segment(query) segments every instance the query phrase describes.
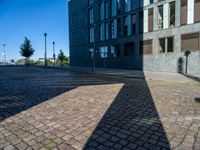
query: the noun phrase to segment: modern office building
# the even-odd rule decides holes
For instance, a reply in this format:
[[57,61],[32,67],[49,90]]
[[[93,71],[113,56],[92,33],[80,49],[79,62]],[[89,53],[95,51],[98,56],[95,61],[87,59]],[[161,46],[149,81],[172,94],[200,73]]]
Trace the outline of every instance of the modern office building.
[[184,72],[186,64],[186,58],[184,55],[185,51],[192,51],[188,58],[188,72],[193,73],[200,73],[200,0],[69,0],[69,17],[70,51],[71,66],[87,66],[91,67],[95,64],[96,67],[114,68],[140,70],[158,71],[177,72]]

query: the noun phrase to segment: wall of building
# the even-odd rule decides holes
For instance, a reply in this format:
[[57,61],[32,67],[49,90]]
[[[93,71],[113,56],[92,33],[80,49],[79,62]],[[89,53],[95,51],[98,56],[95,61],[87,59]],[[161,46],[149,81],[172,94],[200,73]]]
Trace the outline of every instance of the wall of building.
[[[102,41],[99,40],[99,2],[102,0],[93,0],[94,4],[89,6],[88,0],[70,0],[69,3],[69,16],[70,38],[70,55],[71,65],[76,66],[88,66],[92,67],[93,63],[93,58],[90,58],[89,51],[90,48],[96,49],[95,50],[96,67],[116,68],[125,69],[129,69],[153,71],[180,72],[180,68],[184,73],[185,65],[185,58],[184,53],[181,49],[181,35],[187,33],[200,32],[200,23],[196,23],[185,25],[180,25],[181,21],[180,19],[181,9],[181,0],[176,0],[176,15],[175,19],[176,19],[175,27],[163,29],[159,30],[157,26],[158,22],[158,6],[170,2],[174,0],[164,0],[159,2],[156,0],[154,0],[154,4],[148,5],[142,8],[138,8],[136,12],[137,19],[136,30],[137,34],[131,36],[125,37],[123,35],[123,19],[124,15],[117,16],[116,18],[121,18],[121,37],[119,38]],[[153,31],[141,34],[139,34],[139,11],[149,9],[154,7],[153,16]],[[200,73],[200,50],[196,50],[198,51],[193,51],[188,60],[188,73]],[[159,38],[166,37],[174,36],[174,51],[170,53],[159,53]],[[94,32],[94,37],[95,43],[90,43],[89,40],[89,30],[88,30],[91,25],[88,25],[89,19],[88,9],[92,7],[94,8],[94,22],[97,26]],[[152,54],[148,55],[140,55],[140,41],[147,40],[152,38]],[[124,56],[124,44],[128,43],[130,42],[134,42],[134,53],[130,56]],[[111,57],[111,45],[119,45],[120,49],[120,57]],[[99,49],[104,46],[108,46],[108,51],[107,58],[102,58],[101,59]],[[183,59],[181,66],[179,60]],[[109,27],[109,33],[112,31]],[[108,21],[112,20],[109,17]],[[110,16],[110,10],[109,13]]]

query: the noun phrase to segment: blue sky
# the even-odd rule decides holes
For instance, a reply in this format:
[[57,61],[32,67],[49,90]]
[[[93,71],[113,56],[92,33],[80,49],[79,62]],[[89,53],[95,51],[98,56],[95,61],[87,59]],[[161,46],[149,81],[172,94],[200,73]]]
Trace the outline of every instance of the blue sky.
[[31,40],[33,48],[35,49],[35,53],[32,59],[36,59],[44,57],[44,37],[43,35],[45,31],[48,35],[47,37],[48,53],[48,57],[52,57],[52,42],[55,41],[56,43],[56,52],[57,54],[61,48],[67,56],[69,53],[68,28],[68,8],[67,4],[68,0],[0,0],[0,62],[3,58],[2,54],[3,50],[3,44],[6,44],[7,55],[8,59],[18,59],[22,58],[19,53],[21,43],[23,43],[25,35]]

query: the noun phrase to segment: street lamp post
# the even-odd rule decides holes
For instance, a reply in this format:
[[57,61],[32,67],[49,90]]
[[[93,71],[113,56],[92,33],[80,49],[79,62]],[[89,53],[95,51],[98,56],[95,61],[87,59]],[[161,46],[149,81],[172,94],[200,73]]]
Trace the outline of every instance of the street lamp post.
[[6,44],[3,44],[4,50],[4,60],[5,64],[7,64],[6,55]]
[[44,57],[45,61],[45,66],[49,65],[47,63],[47,46],[46,41],[47,33],[44,33],[45,41],[45,57],[44,55],[45,59]]
[[[95,39],[94,37],[94,42],[93,55],[93,72],[97,71],[96,70],[96,54],[95,47],[96,47],[95,43]],[[96,24],[94,24],[94,31],[95,33],[96,25]]]
[[55,66],[55,42],[52,42],[53,46],[53,54],[54,64],[54,68]]

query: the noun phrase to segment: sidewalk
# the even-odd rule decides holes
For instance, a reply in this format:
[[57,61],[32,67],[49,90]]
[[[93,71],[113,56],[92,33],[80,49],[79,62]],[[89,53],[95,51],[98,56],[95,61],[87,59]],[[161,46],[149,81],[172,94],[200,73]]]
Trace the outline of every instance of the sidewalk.
[[[190,75],[187,76],[182,74],[177,73],[159,72],[142,71],[132,70],[113,69],[101,68],[96,68],[95,74],[99,74],[112,76],[116,76],[130,78],[144,79],[149,80],[166,81],[171,82],[188,83],[200,83],[200,74]],[[92,68],[86,67],[76,67],[66,66],[68,67],[63,67],[66,68],[68,70],[75,71],[79,71],[89,73],[93,73]]]
[[[95,73],[93,71],[91,67],[81,67],[63,66],[58,66],[56,67],[50,66],[46,68],[48,68],[53,69],[73,71],[78,72],[91,73],[104,75],[122,77],[129,78],[144,79],[149,80],[164,81],[177,83],[196,84],[200,84],[200,73],[198,74],[190,74],[186,75],[177,73],[161,72],[142,71],[134,70],[125,70],[119,69],[101,68],[96,68]],[[40,67],[45,68],[44,66],[32,66],[35,67]],[[14,66],[17,67],[22,67],[20,66]],[[11,67],[15,67],[13,66],[8,66]]]

